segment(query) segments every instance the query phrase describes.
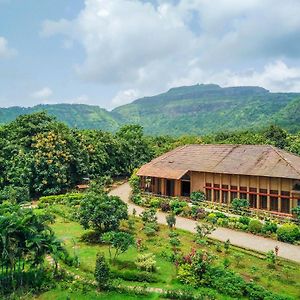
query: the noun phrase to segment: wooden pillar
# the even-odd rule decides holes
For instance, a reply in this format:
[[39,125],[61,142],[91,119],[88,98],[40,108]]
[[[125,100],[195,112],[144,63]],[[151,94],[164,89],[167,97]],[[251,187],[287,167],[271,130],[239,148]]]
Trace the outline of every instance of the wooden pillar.
[[[260,181],[259,176],[256,177],[256,182],[257,192],[258,194],[259,193],[260,187]],[[259,204],[260,200],[260,197],[257,193],[256,203],[256,208],[259,209],[260,207],[260,202]]]
[[[224,191],[220,190],[220,196],[219,203],[222,203],[223,192]],[[222,175],[220,172],[220,188],[222,188],[222,182],[223,184],[222,178],[223,180]]]
[[282,205],[281,196],[282,186],[282,182],[281,178],[279,178],[279,182],[278,193],[279,197],[278,198],[278,212],[282,212]]
[[237,198],[240,198],[240,175],[237,175],[237,190],[238,190],[237,194]]
[[231,191],[230,193],[231,187],[231,180],[232,176],[233,175],[229,174],[229,182],[228,186],[229,188],[228,195],[228,199],[227,203],[228,201],[228,206],[230,206],[231,200]]
[[250,199],[249,195],[251,194],[249,194],[250,190],[250,176],[248,176],[247,187],[247,198],[248,202]]
[[[268,177],[267,186],[267,193],[270,194],[270,177]],[[267,199],[267,210],[270,211],[270,197],[268,194]]]

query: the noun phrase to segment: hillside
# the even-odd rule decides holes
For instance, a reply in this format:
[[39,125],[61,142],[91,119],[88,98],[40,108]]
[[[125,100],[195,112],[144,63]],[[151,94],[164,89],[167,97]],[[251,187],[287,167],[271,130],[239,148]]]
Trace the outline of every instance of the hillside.
[[28,114],[41,111],[45,111],[51,115],[55,116],[59,120],[64,122],[70,126],[83,129],[94,129],[98,128],[109,131],[115,131],[118,127],[118,123],[112,116],[108,111],[97,106],[88,105],[80,104],[55,104],[51,105],[39,105],[32,107],[25,108],[21,107],[0,108],[0,123],[5,123],[9,122],[13,120],[18,116],[24,114]]
[[205,134],[222,131],[232,131],[240,129],[258,129],[274,123],[292,132],[300,131],[300,93],[272,93],[262,87],[233,87],[223,88],[215,84],[201,85],[173,88],[166,92],[155,96],[138,99],[131,103],[116,108],[111,112],[96,106],[76,104],[39,105],[34,107],[24,108],[20,107],[0,108],[0,123],[6,123],[14,119],[19,115],[41,111],[45,111],[72,127],[83,128],[97,128],[114,132],[121,124],[136,123],[143,125],[146,133],[151,135],[164,134],[178,135],[187,134]]
[[218,131],[242,129],[256,129],[275,123],[293,131],[300,129],[298,113],[300,109],[300,94],[290,93],[272,93],[260,87],[237,87],[221,88],[219,85],[196,85],[188,87],[184,87],[174,88],[165,93],[156,96],[139,99],[130,104],[119,107],[113,110],[115,117],[123,123],[134,122],[141,124],[145,129],[148,134],[172,134],[176,135],[185,134],[205,134]]

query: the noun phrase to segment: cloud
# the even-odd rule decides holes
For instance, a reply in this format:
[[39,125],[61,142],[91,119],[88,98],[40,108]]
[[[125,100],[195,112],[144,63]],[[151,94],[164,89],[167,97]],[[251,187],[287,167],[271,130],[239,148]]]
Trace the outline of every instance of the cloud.
[[114,105],[129,102],[133,97],[160,92],[173,85],[181,83],[213,82],[236,85],[264,85],[274,91],[287,91],[299,88],[300,44],[300,1],[296,0],[277,1],[271,0],[218,0],[214,1],[200,0],[179,0],[175,1],[159,0],[154,1],[122,0],[86,0],[84,7],[73,20],[62,19],[57,21],[48,20],[43,23],[42,35],[48,37],[59,34],[71,45],[80,45],[86,51],[83,61],[77,63],[75,70],[82,80],[108,85],[119,89],[112,101]]
[[32,93],[31,96],[32,97],[36,99],[40,99],[43,100],[49,97],[53,94],[53,92],[49,87],[45,87]]
[[18,52],[14,49],[9,47],[8,44],[7,40],[3,37],[0,36],[0,59],[5,59],[10,58],[16,55],[17,53]]
[[136,90],[132,89],[128,89],[128,90],[119,91],[116,96],[112,99],[112,104],[115,105],[121,105],[126,104],[131,102],[139,97],[139,92]]

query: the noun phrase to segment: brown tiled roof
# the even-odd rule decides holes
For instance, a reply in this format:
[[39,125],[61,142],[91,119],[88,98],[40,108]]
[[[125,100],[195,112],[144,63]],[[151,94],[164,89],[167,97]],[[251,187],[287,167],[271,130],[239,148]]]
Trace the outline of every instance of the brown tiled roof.
[[286,178],[296,179],[300,179],[300,157],[288,152],[272,146],[264,145],[216,145],[209,144],[205,145],[188,145],[177,148],[155,159],[140,168],[137,174],[140,176],[147,176],[174,179],[179,179],[188,171],[193,171],[217,173],[262,176]]

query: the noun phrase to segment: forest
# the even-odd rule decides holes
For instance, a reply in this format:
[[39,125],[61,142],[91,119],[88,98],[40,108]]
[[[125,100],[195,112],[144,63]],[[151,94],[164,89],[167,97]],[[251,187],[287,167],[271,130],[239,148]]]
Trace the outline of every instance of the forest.
[[187,135],[179,137],[165,136],[148,136],[143,133],[143,128],[138,125],[125,125],[114,133],[97,130],[82,130],[71,128],[46,113],[43,112],[20,116],[15,120],[0,127],[0,197],[4,199],[10,194],[16,193],[19,201],[25,201],[31,198],[46,195],[58,194],[64,192],[82,182],[83,178],[94,179],[103,176],[117,177],[122,176],[129,176],[133,170],[157,156],[181,145],[197,143],[253,144],[270,144],[300,155],[300,134],[292,134],[274,125],[260,131],[240,131],[231,133],[221,132],[216,134],[203,136],[191,136]]
[[[182,145],[196,143],[270,144],[300,155],[300,135],[290,133],[274,125],[259,131],[242,131],[231,133],[222,132],[204,136],[147,136],[140,125],[125,125],[114,133],[97,130],[83,130],[71,128],[43,112],[23,115],[0,128],[0,274],[0,294],[9,299],[31,299],[40,294],[42,299],[67,299],[66,286],[76,299],[135,299],[136,294],[141,299],[161,299],[157,297],[176,299],[233,299],[240,296],[249,299],[292,299],[298,295],[296,282],[300,275],[294,264],[280,260],[270,253],[266,256],[236,249],[228,242],[221,244],[207,239],[207,234],[215,229],[213,225],[200,223],[196,235],[175,229],[176,215],[171,212],[166,219],[168,225],[158,225],[155,208],[147,209],[140,215],[129,216],[127,206],[119,197],[107,194],[112,185],[123,184],[136,168],[167,151]],[[74,190],[75,185],[81,183],[86,178],[91,179],[91,186],[85,193],[79,193]],[[265,267],[271,268],[274,276],[266,281],[262,280]],[[278,284],[282,286],[279,291],[280,295],[274,293]],[[43,293],[49,293],[53,296],[44,298]],[[260,266],[254,271],[250,267],[254,265]],[[245,280],[250,276],[255,282]],[[141,285],[151,284],[143,289]],[[95,295],[95,290],[103,293]],[[164,245],[167,239],[170,246]],[[241,264],[245,270],[240,272]],[[197,211],[204,210],[197,206]]]

